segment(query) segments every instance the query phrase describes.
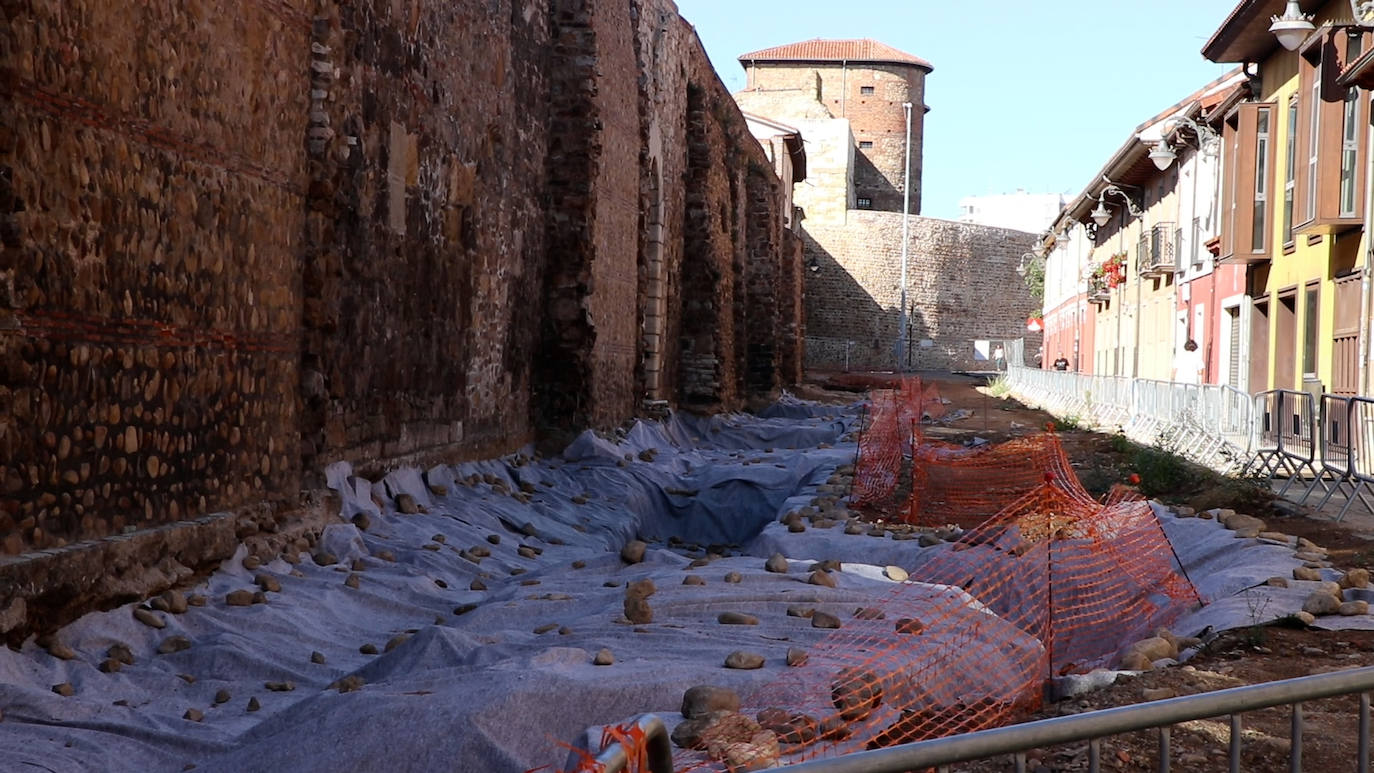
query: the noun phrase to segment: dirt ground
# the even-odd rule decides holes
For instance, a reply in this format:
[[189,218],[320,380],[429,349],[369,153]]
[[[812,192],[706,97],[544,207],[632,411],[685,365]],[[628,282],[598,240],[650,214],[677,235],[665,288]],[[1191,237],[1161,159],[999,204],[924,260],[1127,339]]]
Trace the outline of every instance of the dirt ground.
[[[1077,428],[1055,427],[1085,488],[1100,496],[1112,483],[1126,481],[1133,472],[1142,476],[1141,489],[1161,501],[1204,508],[1227,507],[1263,518],[1272,530],[1306,538],[1328,550],[1335,569],[1374,568],[1374,516],[1353,512],[1337,524],[1332,507],[1320,513],[1273,498],[1267,485],[1223,479],[1191,465],[1160,464],[1158,455],[1108,435]],[[1224,633],[1187,664],[1122,679],[1110,687],[1046,706],[1037,719],[1374,664],[1374,632],[1345,632],[1258,626]],[[925,426],[925,436],[958,444],[978,436],[994,442],[1043,431],[1054,417],[1013,400],[992,396],[984,376],[921,374],[925,383],[936,382],[950,412],[969,411],[964,419]],[[1336,772],[1355,769],[1357,754],[1357,698],[1349,697],[1304,704],[1303,769]],[[1229,722],[1223,717],[1174,727],[1169,743],[1174,771],[1228,771]],[[1285,707],[1244,714],[1242,771],[1288,770],[1290,711]],[[1148,731],[1102,739],[1102,763],[1105,770],[1158,770],[1158,732]],[[817,374],[801,395],[810,399],[851,401],[866,388],[887,386],[894,377],[877,374]],[[1075,771],[1088,769],[1088,746],[1081,744],[1044,749],[1032,754],[1031,771]],[[1010,760],[954,766],[953,770],[986,772],[1012,770]]]

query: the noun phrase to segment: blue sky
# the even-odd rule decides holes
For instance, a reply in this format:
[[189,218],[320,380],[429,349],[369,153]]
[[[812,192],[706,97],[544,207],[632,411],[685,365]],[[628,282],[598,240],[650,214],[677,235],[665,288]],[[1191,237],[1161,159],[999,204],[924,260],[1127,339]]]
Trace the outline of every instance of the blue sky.
[[1028,2],[1005,0],[849,0],[677,0],[681,13],[696,28],[718,72],[732,92],[744,87],[744,74],[735,57],[748,51],[814,38],[874,38],[930,61],[935,69],[928,79],[922,215],[956,218],[960,197],[1014,191],[1078,193],[1139,124],[1232,68],[1204,61],[1199,50],[1236,5],[1235,0],[1154,0],[1145,4],[1118,0],[1063,0]]

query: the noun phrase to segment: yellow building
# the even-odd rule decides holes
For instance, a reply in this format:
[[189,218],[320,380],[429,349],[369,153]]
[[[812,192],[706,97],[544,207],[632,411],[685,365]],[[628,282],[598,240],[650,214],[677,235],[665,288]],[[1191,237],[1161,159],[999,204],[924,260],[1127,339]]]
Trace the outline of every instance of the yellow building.
[[[1367,375],[1360,352],[1360,320],[1368,317],[1368,291],[1361,282],[1365,269],[1366,170],[1370,112],[1368,94],[1353,83],[1374,42],[1370,30],[1350,24],[1349,2],[1301,3],[1310,16],[1290,13],[1300,4],[1290,2],[1285,25],[1271,22],[1276,3],[1242,2],[1205,45],[1203,55],[1211,61],[1242,64],[1249,79],[1249,97],[1225,114],[1222,135],[1222,212],[1219,260],[1245,266],[1250,307],[1249,390],[1288,389],[1345,394],[1368,393]],[[1283,45],[1270,27],[1285,33]]]

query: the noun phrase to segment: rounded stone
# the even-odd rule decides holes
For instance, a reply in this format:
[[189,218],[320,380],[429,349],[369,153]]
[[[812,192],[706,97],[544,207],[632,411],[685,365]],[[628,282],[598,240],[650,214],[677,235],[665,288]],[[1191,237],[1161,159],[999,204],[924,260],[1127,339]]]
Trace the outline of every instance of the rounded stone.
[[702,717],[717,711],[738,711],[740,707],[740,697],[733,689],[710,685],[696,685],[684,691],[680,713],[687,719]]
[[602,648],[595,653],[593,660],[593,664],[599,666],[608,666],[614,664],[614,656],[612,652],[609,648]]
[[789,569],[789,561],[780,553],[774,553],[765,563],[765,570],[772,573],[787,573]]
[[744,613],[727,611],[723,612],[718,615],[718,623],[724,625],[758,625],[759,621],[757,617]]
[[636,564],[643,561],[648,544],[641,540],[632,540],[625,545],[620,552],[620,556],[622,560],[629,564]]
[[831,693],[832,703],[844,719],[852,722],[864,719],[882,703],[883,693],[881,682],[873,672],[850,667],[840,671],[832,682]]
[[836,588],[836,582],[834,578],[829,572],[819,571],[815,571],[810,574],[808,578],[808,583],[814,585],[831,588]]
[[823,611],[815,611],[810,618],[812,627],[820,629],[837,629],[841,628],[841,622],[837,616]]
[[752,670],[761,668],[764,664],[765,660],[764,656],[759,654],[740,650],[731,653],[725,660],[724,664],[726,668],[745,670]]

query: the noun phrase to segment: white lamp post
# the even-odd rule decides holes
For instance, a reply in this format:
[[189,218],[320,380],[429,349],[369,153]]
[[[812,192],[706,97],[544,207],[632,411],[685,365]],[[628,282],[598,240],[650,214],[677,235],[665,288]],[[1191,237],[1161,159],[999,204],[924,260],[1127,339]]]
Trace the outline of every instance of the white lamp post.
[[909,229],[911,140],[911,120],[913,104],[906,101],[903,106],[905,112],[906,128],[906,136],[905,159],[903,184],[904,190],[901,255],[899,329],[898,334],[897,371],[903,371],[906,365],[905,360],[907,349],[907,284]]

